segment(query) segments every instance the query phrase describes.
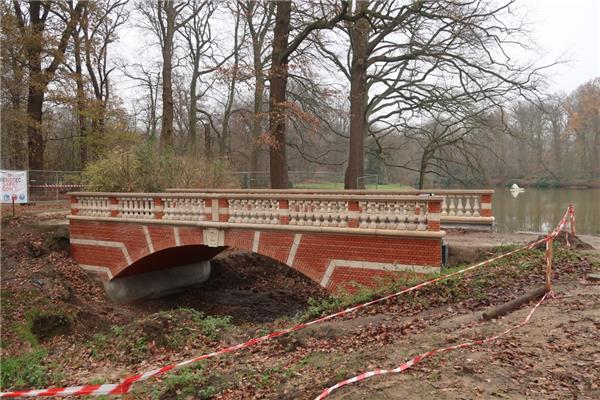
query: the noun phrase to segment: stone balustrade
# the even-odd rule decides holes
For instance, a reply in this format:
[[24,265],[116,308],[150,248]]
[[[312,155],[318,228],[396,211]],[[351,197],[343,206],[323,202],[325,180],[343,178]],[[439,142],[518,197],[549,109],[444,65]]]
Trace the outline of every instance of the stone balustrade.
[[[72,216],[93,219],[117,219],[123,221],[152,221],[164,223],[171,221],[179,223],[212,226],[216,224],[223,226],[261,226],[267,229],[302,229],[345,230],[374,230],[391,232],[402,231],[440,232],[440,222],[445,198],[441,196],[370,193],[325,193],[269,192],[260,193],[212,191],[208,192],[166,193],[102,193],[80,192],[70,193]],[[474,217],[474,207],[470,201],[468,208],[463,202],[460,211]],[[458,213],[456,203],[452,211]],[[452,207],[447,206],[448,214]]]
[[[180,193],[233,194],[250,194],[259,196],[279,194],[309,196],[333,196],[337,195],[348,196],[377,196],[381,199],[387,197],[392,199],[401,196],[438,196],[442,198],[440,217],[442,225],[448,227],[457,227],[481,226],[491,228],[494,222],[492,207],[492,197],[495,190],[487,189],[440,189],[418,190],[388,191],[356,190],[342,190],[292,189],[283,190],[269,189],[166,189],[170,193]],[[362,215],[359,223],[360,227],[388,227],[395,226],[399,229],[411,229],[415,226],[421,230],[426,221],[419,221],[424,217],[418,214],[416,209],[411,210],[410,204],[394,204],[380,200],[377,206],[364,201],[362,207],[366,210]],[[306,211],[299,211],[299,217],[293,222],[301,224],[305,222],[324,222],[333,226],[345,226],[343,218],[331,218],[324,212],[323,216],[316,219],[314,215],[308,217]],[[314,205],[308,206],[310,210],[315,209]],[[393,220],[389,217],[394,214]],[[418,218],[415,223],[415,214]]]

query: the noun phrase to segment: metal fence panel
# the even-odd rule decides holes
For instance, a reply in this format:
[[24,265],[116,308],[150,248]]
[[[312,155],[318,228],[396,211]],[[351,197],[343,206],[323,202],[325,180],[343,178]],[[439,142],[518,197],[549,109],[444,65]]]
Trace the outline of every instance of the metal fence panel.
[[29,192],[29,202],[52,201],[62,201],[67,199],[66,193],[70,191],[83,190],[82,179],[82,171],[59,171],[37,170],[29,170],[28,178]]

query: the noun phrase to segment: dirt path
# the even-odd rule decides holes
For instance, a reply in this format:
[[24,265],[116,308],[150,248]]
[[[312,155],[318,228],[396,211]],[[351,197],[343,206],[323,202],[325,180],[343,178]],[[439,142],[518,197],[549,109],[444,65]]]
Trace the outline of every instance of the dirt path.
[[[412,399],[479,399],[484,398],[531,399],[562,399],[567,398],[600,399],[600,285],[586,285],[582,284],[559,288],[557,298],[549,300],[538,309],[529,324],[514,331],[494,343],[456,351],[424,361],[405,373],[375,378],[355,386],[341,389],[331,399],[403,399],[408,397]],[[522,321],[530,310],[526,307],[498,321],[485,323],[477,321],[480,313],[457,316],[429,326],[426,335],[412,335],[394,342],[394,350],[378,367],[393,368],[419,352],[494,335]]]

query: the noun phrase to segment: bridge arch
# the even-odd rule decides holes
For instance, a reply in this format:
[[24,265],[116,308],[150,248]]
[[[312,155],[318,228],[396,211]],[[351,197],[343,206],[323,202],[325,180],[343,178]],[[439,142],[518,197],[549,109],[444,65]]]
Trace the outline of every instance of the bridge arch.
[[[222,229],[215,225],[166,223],[153,220],[132,222],[127,220],[102,218],[71,217],[71,240],[73,257],[88,271],[104,273],[104,279],[114,286],[126,279],[132,281],[162,271],[177,272],[176,268],[202,263],[209,268],[208,260],[227,248],[239,249],[260,254],[276,260],[300,272],[332,292],[350,282],[373,286],[381,277],[389,277],[405,271],[424,273],[439,271],[441,262],[441,237],[438,233],[414,232],[405,235],[361,234],[357,230],[347,233],[341,230],[306,227],[290,227],[291,229],[279,229],[268,226],[255,225],[239,227],[224,223]],[[181,278],[185,284],[185,274],[173,275],[169,279],[176,281]]]

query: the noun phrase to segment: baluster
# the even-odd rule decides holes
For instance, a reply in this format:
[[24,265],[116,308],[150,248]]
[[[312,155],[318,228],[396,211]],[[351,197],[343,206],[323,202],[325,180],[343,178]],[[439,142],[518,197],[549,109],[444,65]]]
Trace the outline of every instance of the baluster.
[[[280,204],[278,200],[273,200],[273,209],[274,207],[273,216],[274,224],[279,224],[280,222],[280,211],[279,204]],[[288,202],[288,207],[289,207],[289,203]],[[289,208],[288,209],[288,214],[289,212]],[[289,222],[289,218],[288,216],[288,220]]]
[[290,200],[289,203],[289,211],[290,217],[289,224],[291,225],[295,225],[297,224],[296,213],[296,203],[294,200]]
[[399,221],[397,225],[397,229],[400,230],[405,230],[407,229],[406,220],[407,222],[406,204],[402,205],[401,206],[399,216]]
[[450,198],[450,202],[448,215],[451,216],[452,216],[456,215],[455,208],[454,200],[454,196],[449,196]]
[[441,209],[441,216],[445,216],[448,215],[448,211],[447,208],[448,206],[446,202],[446,197],[448,196],[443,196],[442,200]]
[[410,230],[414,230],[417,228],[418,222],[418,217],[416,214],[416,203],[411,203],[410,205],[409,203],[408,222],[408,229]]
[[178,220],[185,220],[187,215],[187,199],[183,198],[178,200],[177,204],[178,214]]
[[479,197],[480,196],[476,195],[473,200],[473,217],[478,217],[480,216],[479,209],[480,209],[479,202]]
[[469,217],[470,216],[472,215],[470,199],[470,196],[466,196],[465,201],[465,208],[464,215]]
[[238,218],[238,200],[236,199],[232,199],[229,203],[230,211],[229,215],[228,222],[231,222],[236,223]]
[[297,225],[301,226],[305,225],[305,218],[306,214],[305,209],[306,207],[304,203],[303,202],[299,202],[299,206],[298,219]]
[[262,200],[249,200],[252,205],[252,209],[255,222],[256,223],[262,223],[262,217],[263,219],[262,212]]
[[463,216],[464,214],[463,210],[462,197],[458,197],[457,213],[455,214],[458,216]]
[[366,202],[362,201],[359,201],[359,210],[363,210],[359,213],[359,228],[367,228],[367,215],[366,217],[367,210],[367,206]]
[[427,209],[426,204],[417,203],[420,211],[418,217],[418,223],[417,230],[423,231],[427,229],[426,219],[426,211]]
[[369,222],[368,227],[372,229],[376,229],[377,228],[378,208],[376,203],[372,201],[368,201],[368,210],[369,208],[368,216],[368,220]]
[[269,208],[268,202],[270,201],[266,200],[262,200],[260,203],[261,210],[260,214],[261,216],[260,223],[269,223],[270,221],[270,215],[268,211],[268,206]]

